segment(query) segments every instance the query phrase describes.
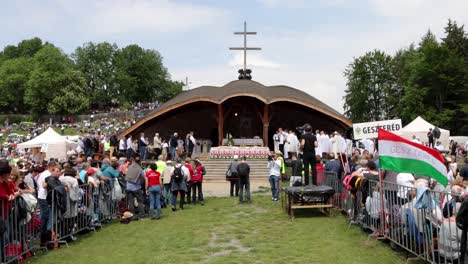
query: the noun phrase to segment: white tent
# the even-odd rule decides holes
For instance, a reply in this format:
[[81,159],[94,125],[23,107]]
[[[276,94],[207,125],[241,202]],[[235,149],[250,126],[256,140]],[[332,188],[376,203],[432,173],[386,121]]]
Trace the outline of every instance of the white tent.
[[73,142],[66,139],[66,137],[60,135],[53,129],[50,126],[45,132],[29,141],[20,144],[16,147],[20,149],[31,148],[41,148],[41,152],[46,152],[46,159],[55,158],[59,159],[62,158],[67,158],[67,150],[71,149],[75,149],[77,145]]
[[[428,143],[427,134],[430,128],[434,129],[435,126],[431,124],[419,116],[406,126],[401,129],[398,133],[403,137],[407,139],[411,140],[413,135],[420,139],[421,142]],[[441,137],[437,140],[440,141],[447,151],[449,143],[450,132],[451,131],[439,128],[441,133]]]

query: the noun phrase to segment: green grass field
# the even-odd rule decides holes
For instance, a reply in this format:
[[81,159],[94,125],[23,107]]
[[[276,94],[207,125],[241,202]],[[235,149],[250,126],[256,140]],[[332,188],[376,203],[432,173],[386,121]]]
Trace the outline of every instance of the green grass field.
[[238,205],[235,198],[217,198],[207,199],[205,206],[188,206],[182,211],[173,212],[167,209],[163,209],[163,216],[160,221],[143,220],[132,222],[127,225],[116,223],[106,226],[95,233],[80,236],[78,241],[71,243],[69,249],[63,246],[58,250],[39,255],[28,262],[33,264],[70,263],[111,263],[115,264],[136,263],[300,263],[403,263],[404,259],[383,243],[369,238],[357,227],[348,228],[347,221],[339,212],[333,212],[330,218],[311,212],[298,212],[296,220],[291,222],[279,202],[273,203],[268,195],[254,195],[252,204]]

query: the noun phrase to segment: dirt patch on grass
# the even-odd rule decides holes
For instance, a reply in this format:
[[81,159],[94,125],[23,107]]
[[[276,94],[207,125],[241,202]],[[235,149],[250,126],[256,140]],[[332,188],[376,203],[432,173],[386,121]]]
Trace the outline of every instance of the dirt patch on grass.
[[218,236],[215,232],[211,232],[211,238],[209,242],[208,247],[212,249],[216,249],[220,250],[209,254],[205,262],[209,261],[213,258],[217,257],[230,255],[234,253],[246,253],[251,251],[252,249],[248,247],[243,246],[240,241],[241,240],[234,239],[230,239],[226,242],[220,242]]

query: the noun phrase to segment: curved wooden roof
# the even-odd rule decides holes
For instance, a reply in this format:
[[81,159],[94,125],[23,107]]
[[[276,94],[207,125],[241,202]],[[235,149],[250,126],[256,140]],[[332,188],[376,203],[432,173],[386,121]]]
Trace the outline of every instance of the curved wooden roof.
[[205,101],[217,104],[221,104],[228,99],[239,96],[248,96],[253,97],[267,104],[271,104],[275,102],[282,101],[297,103],[315,110],[331,117],[339,121],[348,127],[352,126],[352,122],[334,109],[312,96],[302,91],[285,85],[269,86],[265,86],[257,82],[250,80],[237,80],[220,87],[216,86],[203,86],[187,91],[183,92],[172,99],[162,104],[158,109],[141,119],[132,126],[123,131],[119,137],[125,136],[132,133],[136,128],[153,119],[174,109],[191,103]]

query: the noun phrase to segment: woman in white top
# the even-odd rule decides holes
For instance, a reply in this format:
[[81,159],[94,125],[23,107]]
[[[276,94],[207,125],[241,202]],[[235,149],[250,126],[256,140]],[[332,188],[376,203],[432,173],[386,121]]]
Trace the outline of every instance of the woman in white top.
[[408,191],[411,191],[414,186],[415,179],[413,175],[410,173],[400,173],[397,175],[397,179],[396,181],[398,186],[398,190],[397,195],[399,199],[398,204],[401,205],[407,203],[408,199]]

